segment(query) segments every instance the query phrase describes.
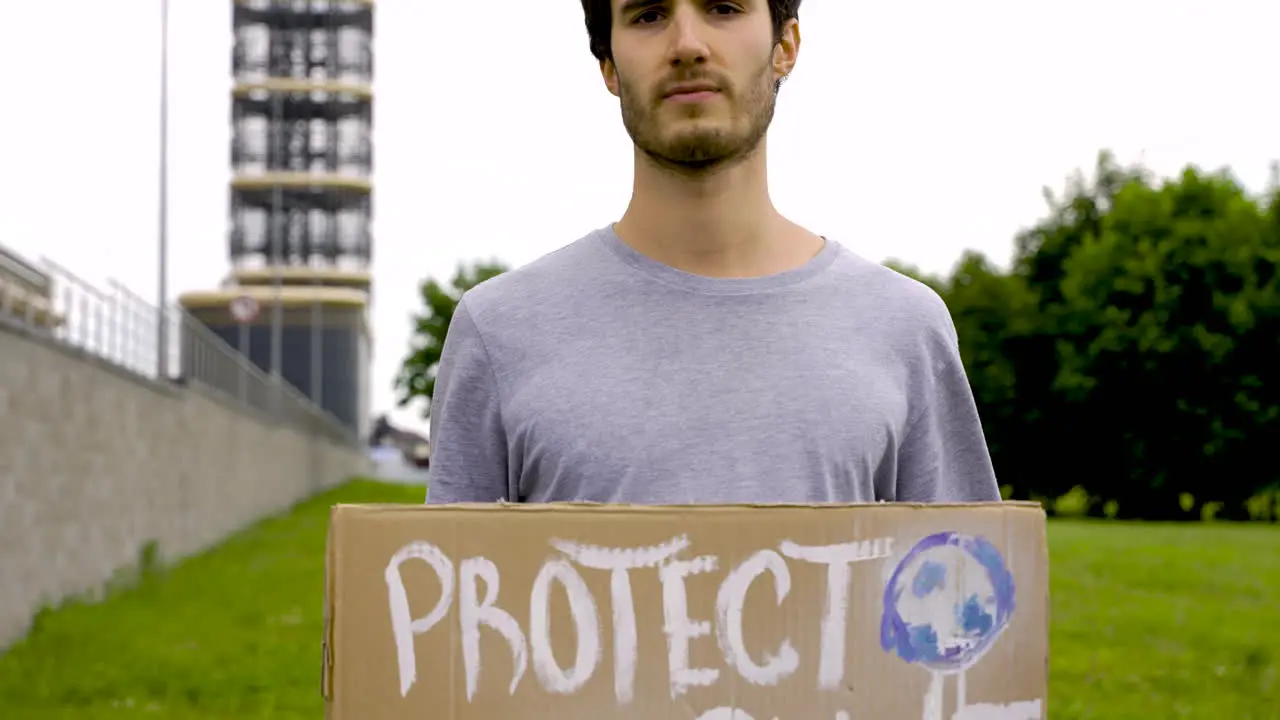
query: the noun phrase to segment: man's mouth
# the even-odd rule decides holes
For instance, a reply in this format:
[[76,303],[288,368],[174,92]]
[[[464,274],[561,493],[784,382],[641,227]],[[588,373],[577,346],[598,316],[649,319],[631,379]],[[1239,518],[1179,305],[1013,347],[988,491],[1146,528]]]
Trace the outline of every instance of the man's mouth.
[[678,103],[698,103],[707,101],[717,96],[719,92],[708,90],[704,91],[693,91],[676,93],[667,96],[666,100]]
[[719,94],[718,88],[713,84],[705,82],[677,83],[669,87],[664,94],[664,99],[680,103],[691,103],[704,102]]

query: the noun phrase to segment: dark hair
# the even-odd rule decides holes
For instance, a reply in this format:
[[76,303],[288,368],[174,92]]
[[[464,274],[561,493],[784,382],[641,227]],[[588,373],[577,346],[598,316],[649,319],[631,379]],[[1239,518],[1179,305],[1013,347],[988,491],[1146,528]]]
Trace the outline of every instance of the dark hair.
[[[585,22],[588,34],[591,53],[600,61],[612,58],[611,45],[612,13],[611,0],[581,0],[585,17]],[[798,11],[802,0],[767,0],[773,27],[775,42],[780,39],[783,26],[790,20],[798,18]]]

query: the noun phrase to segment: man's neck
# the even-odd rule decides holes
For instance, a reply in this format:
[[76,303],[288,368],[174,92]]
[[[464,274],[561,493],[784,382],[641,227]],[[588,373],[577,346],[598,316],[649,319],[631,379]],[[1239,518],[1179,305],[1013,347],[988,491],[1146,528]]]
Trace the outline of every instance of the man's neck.
[[801,267],[820,251],[824,240],[783,217],[773,206],[768,189],[764,144],[754,153],[731,166],[699,176],[684,175],[659,166],[637,150],[633,195],[626,212],[613,227],[621,239],[639,252],[659,262],[690,273],[712,277],[760,277]]

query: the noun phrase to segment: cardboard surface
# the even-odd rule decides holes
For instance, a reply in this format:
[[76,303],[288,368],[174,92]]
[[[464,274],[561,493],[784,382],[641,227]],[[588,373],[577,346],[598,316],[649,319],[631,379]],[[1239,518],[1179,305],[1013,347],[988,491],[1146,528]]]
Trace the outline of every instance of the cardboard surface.
[[601,718],[719,720],[1040,720],[1045,717],[1048,673],[1048,566],[1044,512],[1036,503],[960,505],[744,506],[641,507],[584,505],[338,506],[332,510],[328,555],[322,688],[332,720],[385,720],[410,718],[564,720]]

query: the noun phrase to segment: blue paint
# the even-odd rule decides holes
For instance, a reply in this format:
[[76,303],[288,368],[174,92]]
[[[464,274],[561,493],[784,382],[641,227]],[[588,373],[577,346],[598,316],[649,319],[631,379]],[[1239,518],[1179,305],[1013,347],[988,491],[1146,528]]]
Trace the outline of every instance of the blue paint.
[[967,602],[962,606],[959,621],[966,635],[985,635],[993,628],[995,621],[994,617],[984,609],[977,595],[970,596]]
[[931,592],[944,587],[946,578],[946,567],[940,563],[930,561],[925,563],[914,577],[912,592],[916,598],[923,598]]
[[991,543],[984,538],[976,537],[970,539],[970,545],[964,548],[984,566],[992,583],[997,608],[1005,608],[1006,611],[1001,619],[1002,623],[1013,612],[1015,605],[1015,589],[1012,574],[1007,570],[999,550]]
[[[1015,584],[998,549],[985,538],[961,535],[953,532],[940,532],[925,537],[912,548],[896,567],[885,589],[881,631],[881,647],[909,663],[920,664],[939,672],[958,672],[975,663],[1006,627],[1015,607]],[[952,608],[959,626],[962,642],[940,644],[937,632],[928,622],[911,622],[900,613],[898,605],[909,584],[913,596],[927,604],[932,593],[945,592],[948,564],[921,555],[934,554],[943,547],[951,547],[981,565],[991,586],[990,592],[971,594]],[[922,560],[910,578],[903,576],[915,566],[917,560]]]
[[937,633],[930,624],[912,626],[909,631],[910,635],[909,652],[915,655],[914,659],[907,662],[935,661],[941,658],[937,651],[938,645]]

